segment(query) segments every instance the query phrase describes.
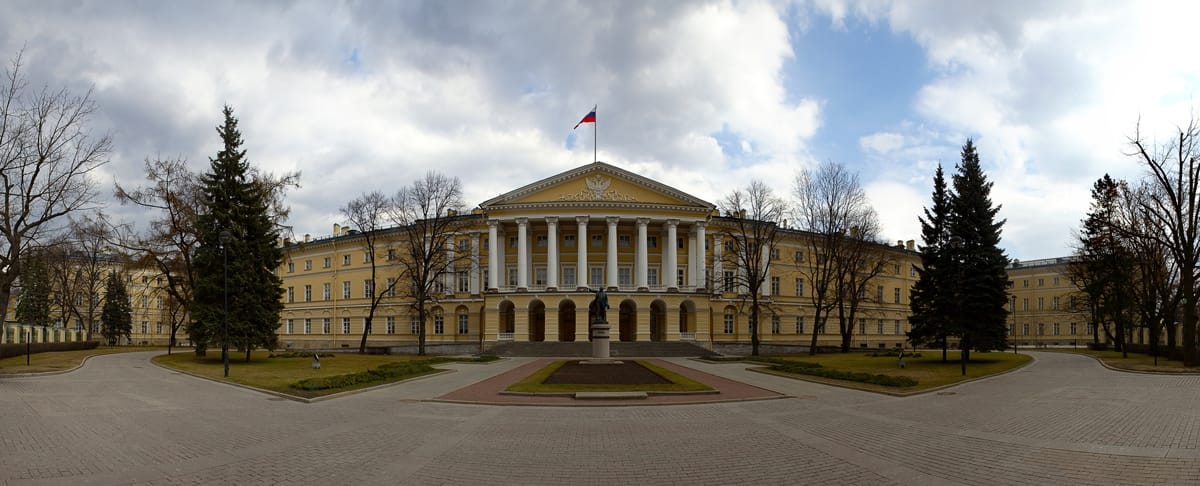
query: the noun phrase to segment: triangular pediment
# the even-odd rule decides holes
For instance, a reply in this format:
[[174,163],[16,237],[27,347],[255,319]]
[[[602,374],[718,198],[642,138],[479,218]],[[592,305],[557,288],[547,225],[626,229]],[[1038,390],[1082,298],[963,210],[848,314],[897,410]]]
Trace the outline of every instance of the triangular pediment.
[[504,208],[597,205],[618,205],[636,207],[668,207],[696,211],[710,211],[715,207],[710,203],[653,180],[602,162],[596,162],[536,182],[491,199],[479,205],[483,210]]

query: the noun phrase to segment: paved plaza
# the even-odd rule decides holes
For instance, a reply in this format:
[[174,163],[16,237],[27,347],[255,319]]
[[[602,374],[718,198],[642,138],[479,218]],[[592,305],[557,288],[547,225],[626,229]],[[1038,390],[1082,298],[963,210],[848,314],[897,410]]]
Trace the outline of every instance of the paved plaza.
[[532,361],[524,357],[488,364],[448,364],[454,372],[333,399],[306,404],[164,370],[148,362],[153,352],[98,356],[66,375],[0,378],[0,485],[56,484],[970,484],[1199,484],[1200,474],[1200,376],[1165,376],[1112,372],[1086,356],[1034,352],[1035,362],[1019,371],[927,394],[897,398],[746,371],[744,364],[668,359],[673,363],[782,393],[793,398],[710,404],[604,407],[505,406],[437,402],[433,399]]

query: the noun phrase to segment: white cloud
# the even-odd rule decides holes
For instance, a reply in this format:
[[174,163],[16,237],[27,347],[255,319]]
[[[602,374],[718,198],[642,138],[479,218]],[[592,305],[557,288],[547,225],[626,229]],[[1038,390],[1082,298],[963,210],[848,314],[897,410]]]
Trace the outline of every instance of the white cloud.
[[887,154],[895,151],[903,147],[906,143],[904,135],[888,132],[880,132],[859,138],[859,145],[863,150],[880,154]]

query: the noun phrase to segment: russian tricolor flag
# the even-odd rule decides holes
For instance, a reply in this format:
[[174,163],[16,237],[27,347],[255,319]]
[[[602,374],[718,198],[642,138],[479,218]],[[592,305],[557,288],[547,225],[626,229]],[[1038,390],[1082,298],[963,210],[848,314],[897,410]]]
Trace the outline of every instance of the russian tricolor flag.
[[596,106],[588,114],[584,116],[581,120],[573,129],[577,129],[581,124],[588,123],[596,123]]

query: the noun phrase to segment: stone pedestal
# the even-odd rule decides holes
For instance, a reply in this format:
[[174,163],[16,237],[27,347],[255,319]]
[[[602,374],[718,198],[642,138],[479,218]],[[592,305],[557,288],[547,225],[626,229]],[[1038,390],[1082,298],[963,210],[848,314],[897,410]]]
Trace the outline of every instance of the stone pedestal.
[[603,317],[590,324],[592,335],[592,358],[588,360],[581,360],[580,364],[622,364],[622,361],[614,360],[610,359],[610,333],[611,327]]

